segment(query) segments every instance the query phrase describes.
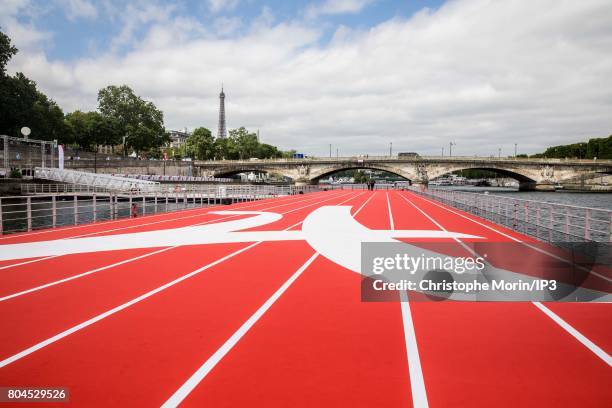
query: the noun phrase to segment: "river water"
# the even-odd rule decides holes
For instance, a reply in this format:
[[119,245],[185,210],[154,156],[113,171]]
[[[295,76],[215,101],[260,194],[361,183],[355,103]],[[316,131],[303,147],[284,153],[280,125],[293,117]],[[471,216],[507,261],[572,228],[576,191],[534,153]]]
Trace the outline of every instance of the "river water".
[[572,192],[554,191],[556,192],[520,191],[512,188],[494,187],[455,186],[436,186],[436,188],[470,192],[484,193],[485,191],[492,194],[514,198],[570,205],[583,207],[598,208],[612,210],[612,193],[594,193]]

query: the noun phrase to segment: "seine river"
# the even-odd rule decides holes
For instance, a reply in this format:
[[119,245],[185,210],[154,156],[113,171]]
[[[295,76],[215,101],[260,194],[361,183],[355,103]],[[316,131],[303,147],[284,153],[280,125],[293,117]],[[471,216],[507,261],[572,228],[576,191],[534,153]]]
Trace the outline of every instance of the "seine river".
[[510,188],[490,187],[454,186],[438,186],[435,188],[446,189],[450,189],[459,191],[476,192],[484,193],[486,191],[491,194],[500,195],[516,198],[539,201],[586,207],[607,209],[612,211],[612,193],[590,193],[557,191],[553,192],[540,192],[530,191],[520,192],[515,189]]

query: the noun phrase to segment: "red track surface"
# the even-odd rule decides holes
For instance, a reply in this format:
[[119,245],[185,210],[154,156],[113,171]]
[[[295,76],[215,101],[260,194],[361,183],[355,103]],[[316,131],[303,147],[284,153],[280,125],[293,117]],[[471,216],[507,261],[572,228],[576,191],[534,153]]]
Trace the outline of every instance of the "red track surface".
[[[188,406],[421,406],[426,400],[430,406],[612,406],[612,370],[606,359],[612,351],[612,304],[583,304],[412,302],[408,304],[360,302],[360,276],[319,255],[304,241],[273,242],[200,245],[68,255],[24,263],[25,259],[0,263],[0,384],[4,386],[60,386],[70,388],[70,404],[81,406],[158,406],[169,400]],[[228,219],[227,215],[209,214],[214,210],[268,211],[284,214],[281,220],[252,230],[300,229],[299,222],[322,205],[351,205],[355,220],[372,229],[444,229],[486,237],[489,241],[533,240],[407,192],[332,191],[214,208],[209,208],[2,237],[1,244],[168,229]],[[542,310],[553,313],[601,349],[599,355]],[[164,289],[163,285],[194,271],[199,272]]]

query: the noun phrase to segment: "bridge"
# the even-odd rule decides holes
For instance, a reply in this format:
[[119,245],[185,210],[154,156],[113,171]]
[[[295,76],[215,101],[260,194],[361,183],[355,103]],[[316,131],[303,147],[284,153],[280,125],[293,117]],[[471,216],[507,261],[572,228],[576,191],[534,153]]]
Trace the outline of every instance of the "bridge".
[[429,156],[407,157],[388,156],[384,157],[358,157],[289,159],[251,160],[195,161],[194,165],[201,176],[223,177],[246,172],[263,172],[291,178],[298,184],[315,184],[337,172],[350,169],[368,169],[385,171],[402,177],[414,184],[427,184],[430,180],[455,171],[470,169],[488,170],[518,180],[521,190],[552,190],[556,184],[584,184],[596,178],[612,175],[612,160],[539,159],[527,158],[442,157]]

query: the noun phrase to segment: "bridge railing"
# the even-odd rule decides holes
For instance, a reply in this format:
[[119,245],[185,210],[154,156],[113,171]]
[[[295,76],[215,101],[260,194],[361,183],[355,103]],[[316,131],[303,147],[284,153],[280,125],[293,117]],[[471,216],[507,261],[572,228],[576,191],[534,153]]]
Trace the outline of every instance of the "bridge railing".
[[451,162],[456,161],[493,162],[497,161],[502,162],[513,162],[543,164],[575,164],[612,165],[612,160],[602,160],[566,158],[526,158],[509,156],[501,157],[477,156],[392,156],[355,155],[357,156],[331,157],[316,157],[294,158],[263,159],[251,160],[239,160],[195,161],[194,164],[201,165],[207,164],[216,165],[230,164],[235,165],[278,164],[287,163],[293,164],[319,162],[370,161],[413,161],[417,162],[438,161]]
[[489,194],[465,192],[433,188],[427,189],[411,187],[412,191],[416,193],[489,220],[495,223],[534,237],[545,242],[612,242],[612,211],[598,208],[592,208],[521,199]]

